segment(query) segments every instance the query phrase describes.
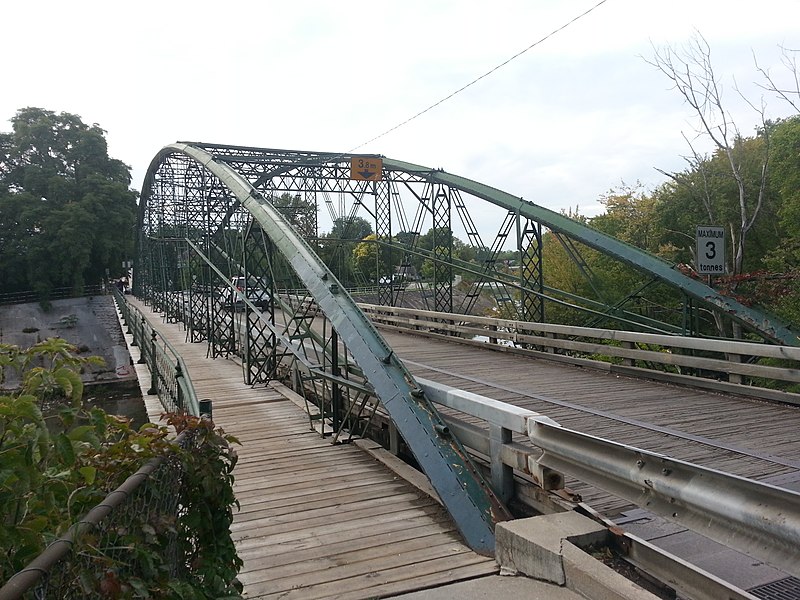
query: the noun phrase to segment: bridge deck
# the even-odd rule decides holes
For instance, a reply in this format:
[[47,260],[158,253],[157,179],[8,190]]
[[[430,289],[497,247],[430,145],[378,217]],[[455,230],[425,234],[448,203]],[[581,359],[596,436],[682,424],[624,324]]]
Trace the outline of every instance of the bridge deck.
[[[738,475],[794,489],[800,489],[800,408],[640,379],[624,377],[593,369],[504,352],[490,351],[484,345],[474,346],[387,330],[381,333],[413,374],[546,414],[566,427]],[[581,494],[587,503],[611,518],[631,507],[627,502],[574,480],[568,480],[568,485]],[[514,440],[526,443],[527,439],[520,436]]]
[[[244,565],[240,574],[247,598],[371,598],[401,593],[498,572],[495,560],[478,555],[465,546],[442,506],[363,450],[352,445],[332,445],[312,429],[307,415],[288,396],[272,388],[251,388],[243,383],[241,368],[230,360],[206,358],[206,344],[187,344],[180,324],[158,324],[157,316],[151,320],[185,360],[199,398],[213,398],[214,422],[242,441],[235,473],[235,492],[242,508],[235,515],[232,533]],[[142,311],[149,312],[138,300],[131,299]]]
[[[471,345],[382,329],[383,336],[415,376],[427,378],[545,414],[569,428],[800,492],[800,408],[640,379],[618,376],[604,371],[489,349],[483,344]],[[787,598],[800,598],[800,580],[659,518],[603,491],[568,477],[566,486],[581,495],[583,501],[635,534],[741,588],[750,589],[766,584],[783,586]],[[524,436],[514,436],[515,442],[530,443]]]

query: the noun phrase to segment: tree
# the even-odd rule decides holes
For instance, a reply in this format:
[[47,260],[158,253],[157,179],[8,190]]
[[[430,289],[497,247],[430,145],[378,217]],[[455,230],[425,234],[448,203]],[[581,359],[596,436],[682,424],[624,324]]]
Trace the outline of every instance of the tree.
[[332,229],[329,233],[321,235],[319,239],[319,256],[333,272],[339,280],[349,287],[358,283],[353,262],[353,253],[357,243],[373,233],[372,223],[361,217],[353,216],[348,218],[339,217],[335,219]]
[[769,271],[769,275],[761,289],[761,298],[769,303],[772,309],[780,316],[790,322],[800,323],[800,115],[777,124],[773,133],[773,169],[774,189],[780,200],[777,219],[778,231],[774,237],[778,243],[767,254],[763,259],[764,265]]
[[781,85],[773,75],[767,70],[759,66],[756,60],[756,68],[762,75],[766,82],[762,88],[772,93],[793,107],[796,113],[800,113],[800,72],[797,65],[797,55],[800,54],[800,50],[791,50],[781,46],[781,61],[787,73],[792,80],[785,85]]
[[339,217],[335,220],[329,236],[331,238],[347,241],[357,241],[362,240],[369,235],[373,233],[373,228],[371,223],[363,217],[355,216],[348,218]]
[[[769,154],[769,134],[763,106],[750,105],[760,117],[762,142],[759,160],[759,176],[753,182],[746,179],[742,163],[743,139],[724,104],[722,89],[712,65],[710,48],[703,37],[697,34],[682,52],[669,47],[655,50],[653,60],[648,62],[660,70],[674,85],[676,89],[698,118],[698,133],[711,141],[716,149],[716,157],[724,160],[728,176],[733,184],[736,201],[735,211],[725,223],[731,236],[732,256],[732,271],[735,276],[742,272],[748,234],[758,219],[764,202],[767,185]],[[701,186],[697,192],[698,199],[702,202],[709,224],[722,223],[719,206],[719,197],[713,193],[711,173],[707,172],[708,160],[699,153],[687,138],[692,154],[688,160],[691,168],[701,176]],[[679,175],[665,173],[681,185],[684,181]]]
[[87,126],[77,115],[53,112],[39,108],[24,108],[11,119],[13,132],[0,134],[0,292],[36,290],[45,298],[53,288],[68,287],[79,293],[85,285],[99,283],[107,274],[113,277],[122,274],[122,262],[132,257],[136,216],[136,192],[129,189],[131,181],[129,166],[108,156],[104,130],[97,125]]
[[299,194],[293,195],[289,193],[284,193],[279,196],[272,196],[270,199],[272,203],[279,211],[295,228],[307,241],[311,242],[317,237],[317,207],[314,199],[305,199]]
[[386,270],[386,266],[383,256],[385,254],[377,240],[376,234],[370,234],[363,239],[360,243],[356,245],[353,251],[353,260],[358,270],[370,281],[375,282],[379,273],[384,273]]

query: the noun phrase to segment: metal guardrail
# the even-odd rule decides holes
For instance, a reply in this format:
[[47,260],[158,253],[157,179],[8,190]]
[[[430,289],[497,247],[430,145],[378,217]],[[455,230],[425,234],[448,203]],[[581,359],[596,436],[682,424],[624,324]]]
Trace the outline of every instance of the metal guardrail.
[[[534,476],[545,489],[557,487],[563,480],[557,473],[566,473],[732,548],[772,564],[795,576],[800,576],[800,493],[795,492],[675,459],[659,454],[564,428],[544,415],[430,381],[417,379],[431,401],[490,422],[490,441],[478,450],[491,456],[492,478],[495,485],[508,486],[508,469],[522,467],[519,456],[520,444],[511,444],[511,432],[526,434],[535,448],[527,448],[527,467],[519,469]],[[461,440],[468,446],[475,448],[468,440]]]
[[0,294],[0,305],[8,305],[35,302],[39,302],[45,300],[49,301],[79,297],[102,295],[109,294],[111,286],[101,285],[85,286],[79,294],[72,288],[57,288],[44,293],[33,291],[28,291]]
[[128,303],[124,295],[114,288],[113,294],[128,333],[133,336],[133,345],[139,346],[141,351],[139,363],[147,365],[151,375],[150,389],[146,390],[148,394],[157,395],[166,412],[186,412],[194,416],[205,414],[211,415],[210,401],[203,401],[203,407],[198,399],[184,362],[173,346],[155,330],[146,317],[134,306]]
[[[772,345],[738,341],[664,335],[521,321],[365,304],[358,305],[376,323],[392,327],[428,332],[454,334],[466,337],[465,343],[484,343],[470,340],[479,336],[491,344],[522,346],[521,352],[532,351],[555,360],[588,364],[611,371],[693,384],[698,386],[744,392],[752,396],[800,405],[800,394],[765,387],[767,382],[779,382],[785,385],[800,384],[800,347]],[[759,359],[781,359],[789,363],[786,367],[758,364]],[[606,361],[597,360],[598,355],[606,357]],[[746,383],[746,391],[740,388]]]

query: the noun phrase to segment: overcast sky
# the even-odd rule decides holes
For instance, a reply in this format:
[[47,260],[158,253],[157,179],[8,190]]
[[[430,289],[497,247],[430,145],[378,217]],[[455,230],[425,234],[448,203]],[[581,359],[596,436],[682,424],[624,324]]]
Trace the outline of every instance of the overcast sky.
[[[150,159],[164,144],[185,140],[292,149],[344,152],[354,149],[449,171],[494,186],[554,210],[578,207],[584,215],[598,214],[598,198],[612,188],[641,181],[649,190],[665,179],[656,169],[682,170],[688,148],[681,134],[693,136],[696,119],[664,76],[644,60],[653,56],[653,46],[684,46],[698,30],[710,44],[716,74],[723,83],[725,99],[742,133],[752,135],[759,118],[735,95],[734,82],[758,104],[762,96],[753,56],[776,77],[786,79],[779,46],[800,49],[800,3],[796,0],[670,0],[610,0],[472,86],[400,128],[368,144],[360,145],[444,98],[596,5],[599,0],[417,0],[357,2],[292,1],[220,2],[171,0],[127,2],[46,1],[4,2],[0,11],[1,81],[0,130],[9,131],[15,110],[30,106],[75,113],[107,130],[110,154],[132,167],[133,187],[139,190]],[[787,105],[766,95],[768,117],[792,115]]]

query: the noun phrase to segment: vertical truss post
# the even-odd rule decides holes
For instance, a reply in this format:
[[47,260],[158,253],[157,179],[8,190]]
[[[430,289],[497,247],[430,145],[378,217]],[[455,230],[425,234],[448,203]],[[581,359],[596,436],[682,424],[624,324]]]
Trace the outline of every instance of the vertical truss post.
[[435,311],[446,312],[453,312],[453,288],[451,210],[452,204],[449,186],[438,184],[432,187],[432,195],[431,199],[433,220],[433,235],[434,279],[433,283]]
[[[260,311],[260,315],[245,305],[246,325],[247,334],[243,351],[245,358],[243,365],[245,372],[245,380],[248,384],[265,383],[273,377],[276,367],[276,337],[269,325],[275,325],[275,289],[272,264],[273,260],[273,244],[260,228],[251,219],[244,242],[243,264],[246,275],[246,290]],[[268,323],[263,320],[263,316],[267,317]]]
[[520,286],[522,287],[520,309],[522,320],[532,322],[544,322],[544,304],[542,298],[543,289],[542,272],[542,242],[541,225],[527,218],[523,219],[519,214],[517,218],[518,246],[520,258]]
[[[339,432],[341,425],[341,420],[343,409],[342,402],[341,389],[337,381],[333,380],[331,382],[332,387],[331,394],[332,416],[332,426],[334,432]],[[330,341],[331,372],[334,377],[341,377],[341,371],[339,365],[339,338],[335,330],[332,327]]]
[[374,182],[377,252],[377,268],[376,273],[378,288],[378,303],[382,305],[393,305],[392,240],[391,202],[389,183],[385,181]]

